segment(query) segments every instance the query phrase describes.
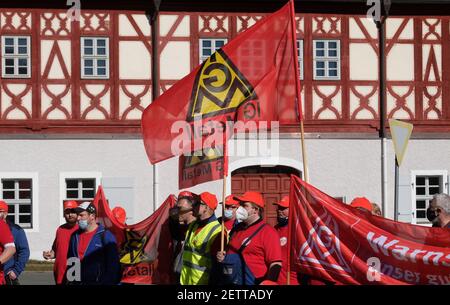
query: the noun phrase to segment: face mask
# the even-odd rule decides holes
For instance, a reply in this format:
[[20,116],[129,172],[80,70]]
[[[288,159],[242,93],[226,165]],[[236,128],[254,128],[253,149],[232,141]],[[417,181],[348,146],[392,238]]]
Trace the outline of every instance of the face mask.
[[238,222],[242,222],[246,220],[249,217],[248,212],[244,207],[240,206],[236,211],[236,218]]
[[286,217],[279,217],[278,215],[277,219],[279,227],[280,226],[284,226],[288,224],[288,218]]
[[438,215],[436,215],[436,211],[434,211],[428,208],[426,212],[427,214],[427,218],[432,224],[436,224],[437,226],[438,217],[437,219]]
[[227,219],[231,219],[233,216],[233,211],[231,210],[226,209],[224,213],[224,218]]
[[88,228],[88,221],[86,220],[79,220],[78,223],[80,229],[84,231],[85,230]]

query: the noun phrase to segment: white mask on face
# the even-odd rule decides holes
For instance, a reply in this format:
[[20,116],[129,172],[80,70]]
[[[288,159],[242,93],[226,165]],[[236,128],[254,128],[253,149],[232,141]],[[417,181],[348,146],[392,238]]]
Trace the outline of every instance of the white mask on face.
[[226,209],[224,212],[224,218],[227,219],[231,219],[233,216],[233,211],[229,209]]
[[236,211],[236,218],[238,222],[242,222],[246,220],[249,217],[248,212],[244,207],[240,206]]

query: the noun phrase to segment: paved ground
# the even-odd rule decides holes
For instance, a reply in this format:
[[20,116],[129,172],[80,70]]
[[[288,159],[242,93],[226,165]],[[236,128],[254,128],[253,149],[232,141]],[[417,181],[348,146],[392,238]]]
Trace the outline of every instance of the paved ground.
[[22,285],[54,285],[53,272],[49,271],[42,272],[34,271],[26,271],[20,276],[20,281]]

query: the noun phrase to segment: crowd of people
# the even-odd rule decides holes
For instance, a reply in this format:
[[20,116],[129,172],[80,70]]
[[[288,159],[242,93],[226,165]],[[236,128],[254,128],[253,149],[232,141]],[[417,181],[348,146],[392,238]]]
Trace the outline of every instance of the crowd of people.
[[[264,221],[265,200],[260,192],[249,191],[240,196],[228,195],[225,200],[223,216],[218,218],[215,213],[219,205],[216,195],[207,192],[197,194],[187,191],[183,191],[178,195],[176,204],[170,211],[169,216],[170,230],[173,241],[173,271],[178,285],[260,285],[310,284],[332,285],[337,284],[288,270],[288,223],[290,202],[288,195],[274,203],[277,207],[277,224],[273,227]],[[63,205],[65,223],[58,228],[51,250],[43,251],[43,258],[54,261],[54,276],[56,284],[63,285],[91,284],[104,285],[119,284],[121,279],[121,267],[117,242],[115,236],[97,221],[97,210],[92,202],[65,201]],[[19,226],[7,221],[8,209],[7,203],[0,200],[0,284],[18,285],[21,274],[25,269],[30,253],[25,231]],[[427,217],[434,227],[450,228],[450,195],[436,193],[427,210]],[[380,207],[363,197],[357,197],[351,202],[350,207],[382,217]],[[121,208],[115,208],[113,213],[118,221],[125,224],[125,211]]]

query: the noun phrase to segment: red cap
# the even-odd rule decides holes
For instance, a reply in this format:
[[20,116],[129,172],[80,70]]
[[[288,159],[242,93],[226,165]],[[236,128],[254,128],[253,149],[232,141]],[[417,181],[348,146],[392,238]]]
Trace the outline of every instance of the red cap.
[[197,195],[189,191],[183,191],[178,194],[178,200],[185,198],[187,199],[191,199],[191,200],[195,198],[196,196]]
[[69,201],[65,201],[63,204],[64,208],[64,210],[69,209],[74,209],[78,207],[78,205],[76,201],[70,200]]
[[278,203],[274,203],[274,204],[279,206],[281,207],[288,208],[289,206],[289,196],[284,196]]
[[247,192],[246,192],[241,196],[234,196],[233,198],[241,202],[250,202],[255,204],[262,208],[265,206],[263,197],[260,192],[249,191]]
[[117,206],[112,209],[112,212],[114,216],[120,223],[124,224],[126,220],[126,212],[122,207],[118,206]]
[[0,211],[6,211],[7,213],[8,209],[8,206],[6,202],[2,200],[0,200]]
[[362,208],[367,210],[370,211],[372,210],[372,206],[370,202],[367,198],[363,197],[357,197],[355,198],[354,198],[350,205],[353,207],[358,208]]
[[239,202],[233,198],[233,195],[228,195],[227,197],[226,195],[225,202],[225,206],[239,206]]
[[205,204],[212,209],[215,210],[218,204],[218,200],[217,200],[216,196],[208,192],[204,192],[200,194],[200,198],[201,202]]

